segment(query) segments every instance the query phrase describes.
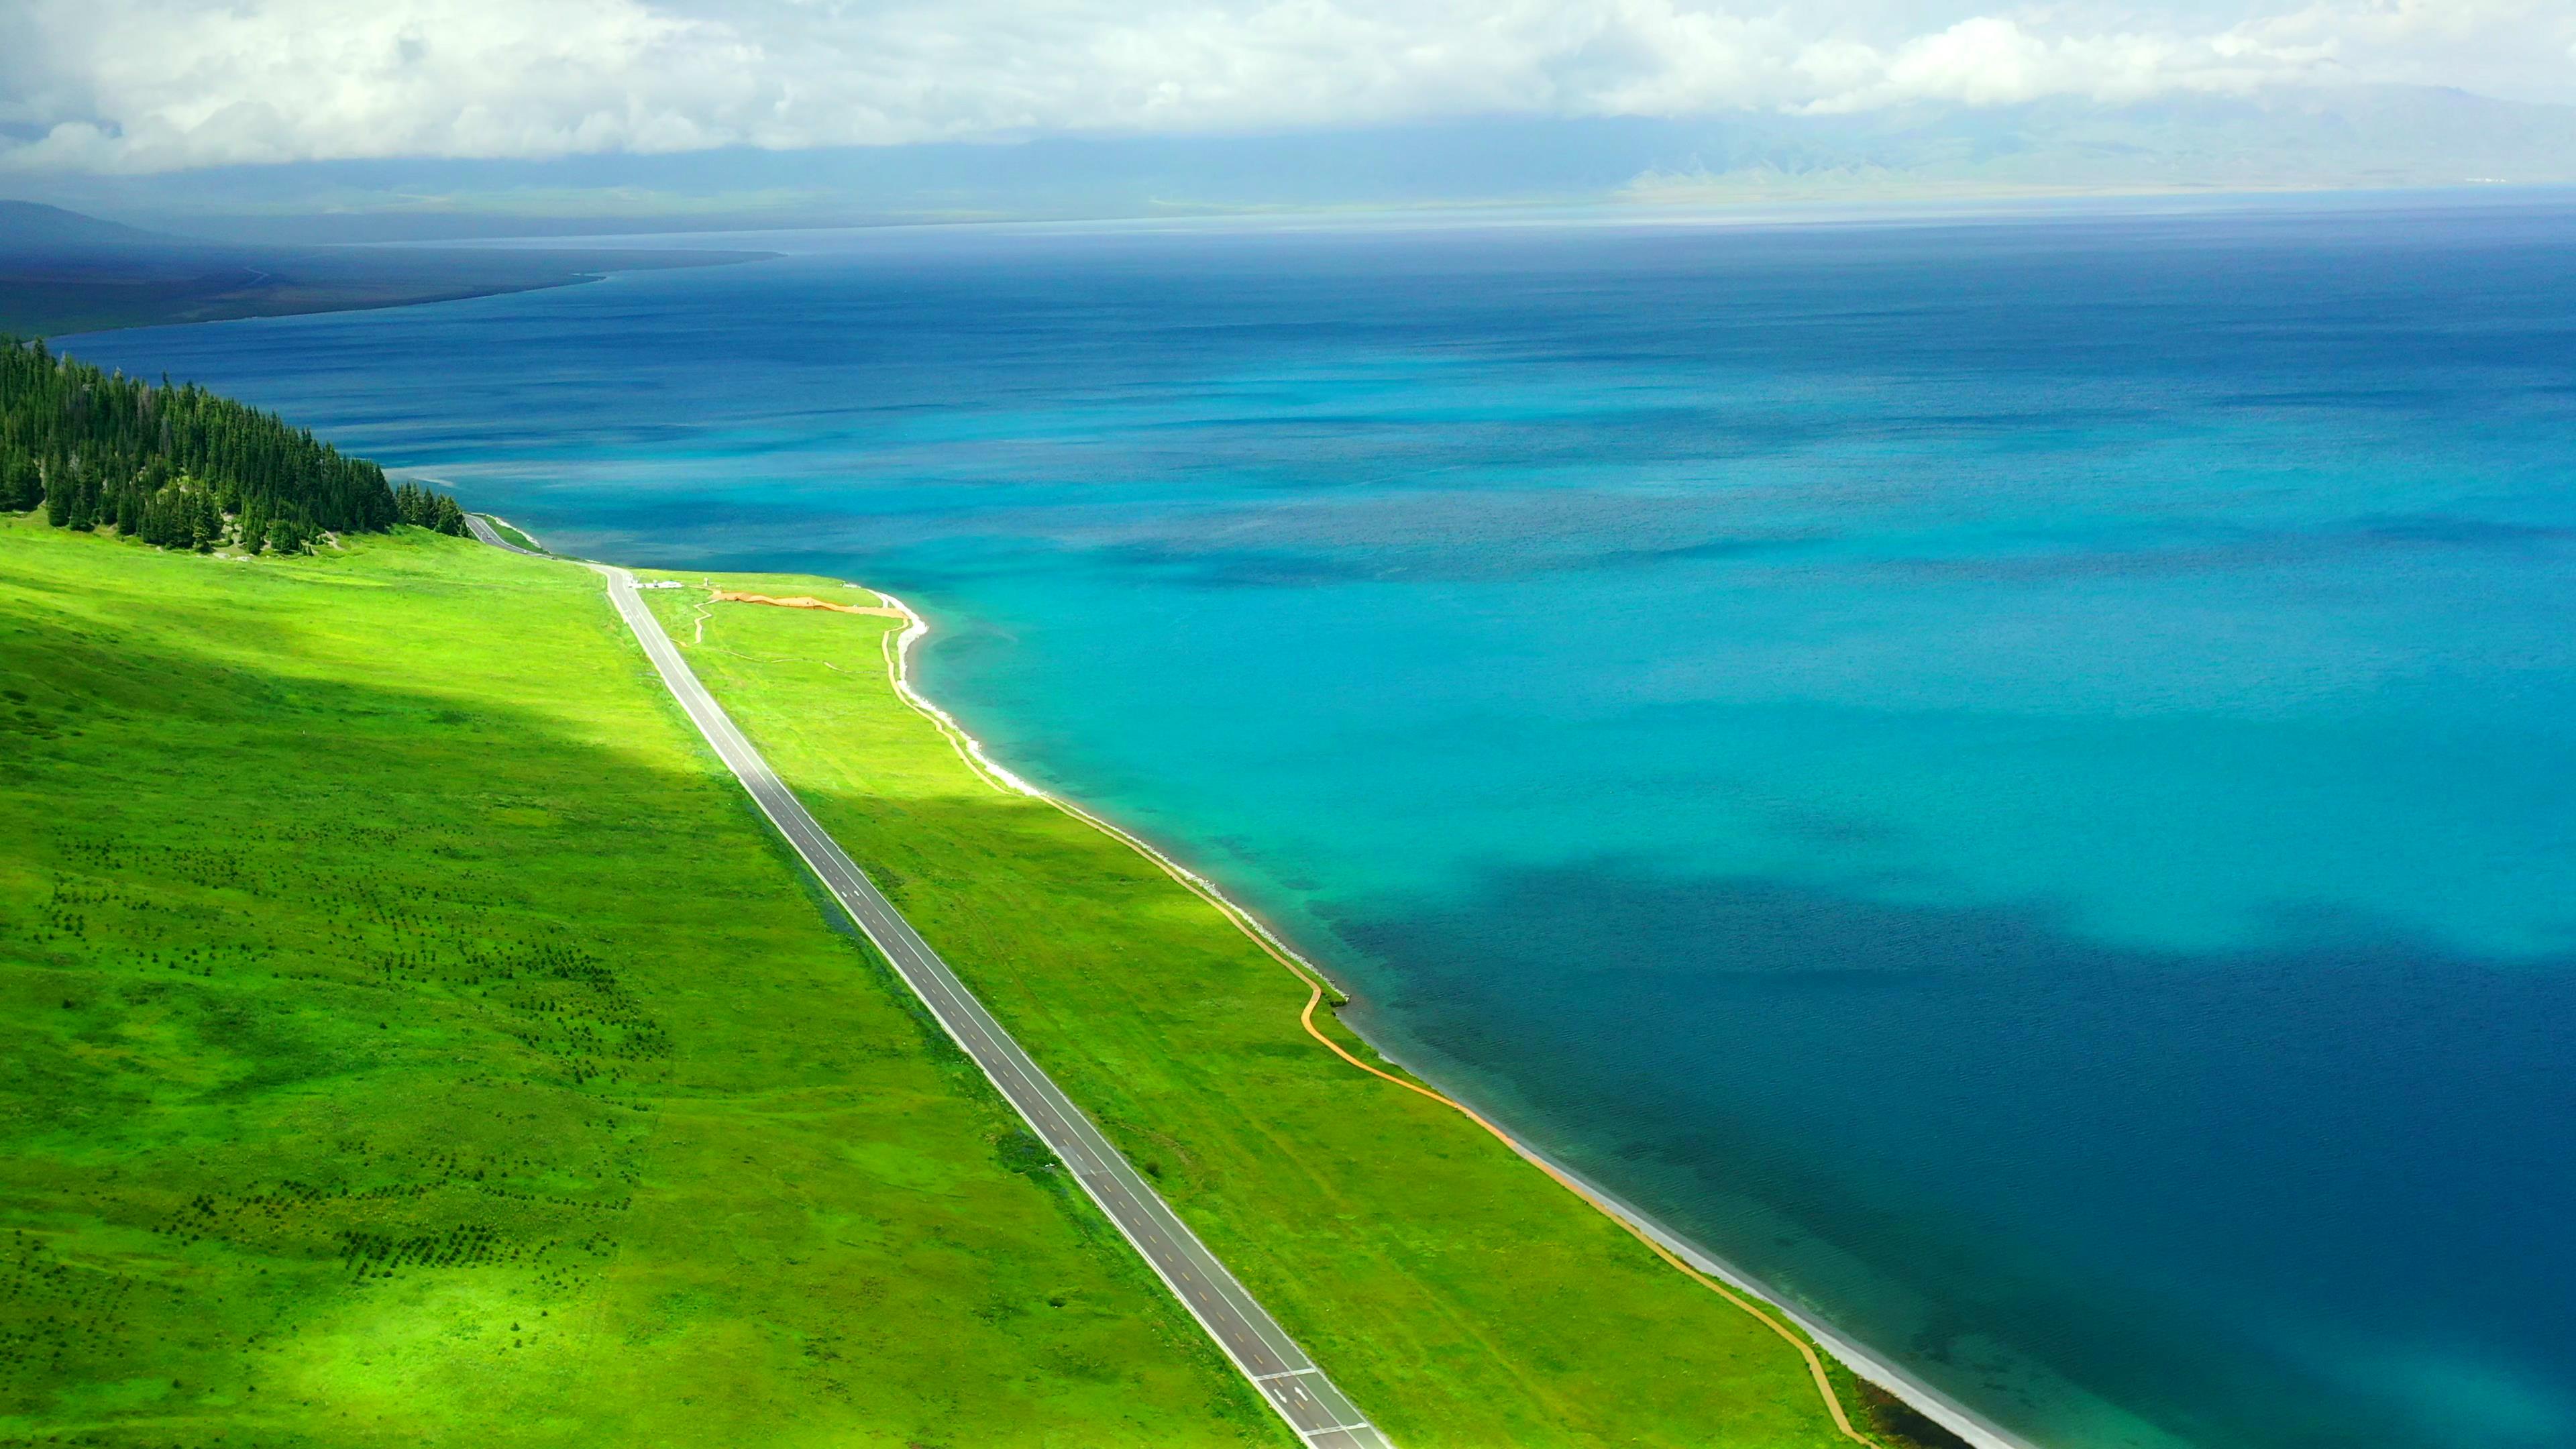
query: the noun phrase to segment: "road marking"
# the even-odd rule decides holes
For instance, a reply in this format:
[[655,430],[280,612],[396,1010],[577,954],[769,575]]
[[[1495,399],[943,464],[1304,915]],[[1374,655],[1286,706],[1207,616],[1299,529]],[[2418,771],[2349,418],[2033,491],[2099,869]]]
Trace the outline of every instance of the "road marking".
[[[1389,1442],[1310,1359],[1009,1035],[810,814],[704,687],[637,594],[631,572],[592,563],[607,580],[611,602],[636,636],[676,701],[775,827],[946,1031],[1043,1141],[1243,1376],[1259,1389],[1270,1363],[1288,1367],[1267,1377],[1311,1377],[1314,1394],[1305,1383],[1294,1384],[1295,1395],[1333,1423],[1312,1429],[1297,1421],[1306,1405],[1263,1389],[1260,1396],[1311,1446],[1323,1435],[1339,1435],[1354,1449],[1393,1449]],[[478,519],[468,515],[469,530],[482,541],[518,552]]]

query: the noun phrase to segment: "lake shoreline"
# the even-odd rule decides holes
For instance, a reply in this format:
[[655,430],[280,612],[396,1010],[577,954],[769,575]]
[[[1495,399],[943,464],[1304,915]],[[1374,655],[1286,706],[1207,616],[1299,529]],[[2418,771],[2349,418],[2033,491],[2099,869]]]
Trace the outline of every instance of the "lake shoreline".
[[[2041,1449],[2034,1444],[1925,1382],[1792,1299],[1589,1178],[1540,1151],[1494,1118],[1490,1109],[1438,1082],[1348,1022],[1335,1010],[1336,1020],[1388,1061],[1465,1105],[1517,1154],[1700,1271],[1751,1296],[1784,1316],[1852,1374],[1882,1389],[1976,1449]],[[1037,785],[995,760],[977,736],[911,684],[910,652],[932,633],[929,621],[902,598],[874,586],[845,582],[845,586],[873,594],[905,619],[889,652],[889,681],[899,696],[946,734],[968,766],[1006,790],[1043,800],[1121,841],[1194,890],[1208,897],[1264,944],[1291,958],[1345,1002],[1351,995],[1338,979],[1213,880],[1141,837]]]

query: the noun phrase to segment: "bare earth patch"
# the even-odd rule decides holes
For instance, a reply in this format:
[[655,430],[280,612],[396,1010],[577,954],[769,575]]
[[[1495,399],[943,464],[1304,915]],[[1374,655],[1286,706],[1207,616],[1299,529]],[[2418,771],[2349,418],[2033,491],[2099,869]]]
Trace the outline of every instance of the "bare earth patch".
[[892,608],[872,606],[857,606],[830,602],[811,596],[775,597],[757,593],[722,590],[711,590],[713,600],[721,602],[743,602],[791,608],[823,610],[859,615],[898,618],[904,617],[901,611]]

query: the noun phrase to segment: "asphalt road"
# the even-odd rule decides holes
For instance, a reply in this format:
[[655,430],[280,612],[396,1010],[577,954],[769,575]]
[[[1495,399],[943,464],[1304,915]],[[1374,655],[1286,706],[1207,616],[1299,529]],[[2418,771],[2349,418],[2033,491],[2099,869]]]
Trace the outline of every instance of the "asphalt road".
[[[1271,1406],[1313,1449],[1391,1449],[1391,1443],[1319,1369],[1008,1034],[806,810],[703,687],[637,593],[633,576],[622,568],[593,564],[607,579],[610,597],[685,711],[762,809],[862,931]],[[481,519],[467,516],[478,540],[509,548]]]
[[464,515],[467,530],[480,542],[515,553],[533,557],[542,557],[546,556],[507,542],[479,515],[468,513]]

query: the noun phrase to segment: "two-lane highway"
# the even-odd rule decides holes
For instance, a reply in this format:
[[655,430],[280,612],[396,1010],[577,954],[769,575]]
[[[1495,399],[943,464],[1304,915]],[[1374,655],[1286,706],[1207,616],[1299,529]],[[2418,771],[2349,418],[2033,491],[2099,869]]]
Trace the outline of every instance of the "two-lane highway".
[[[634,577],[624,569],[592,564],[608,581],[609,594],[677,701],[770,819],[863,932],[1235,1364],[1305,1443],[1317,1449],[1391,1449],[1389,1442],[1305,1354],[1010,1036],[808,812],[711,697],[637,594]],[[510,548],[485,522],[468,514],[468,526],[484,542]]]
[[489,522],[481,516],[473,513],[465,513],[464,520],[469,532],[480,542],[515,553],[532,557],[547,556],[510,543],[503,539]]

